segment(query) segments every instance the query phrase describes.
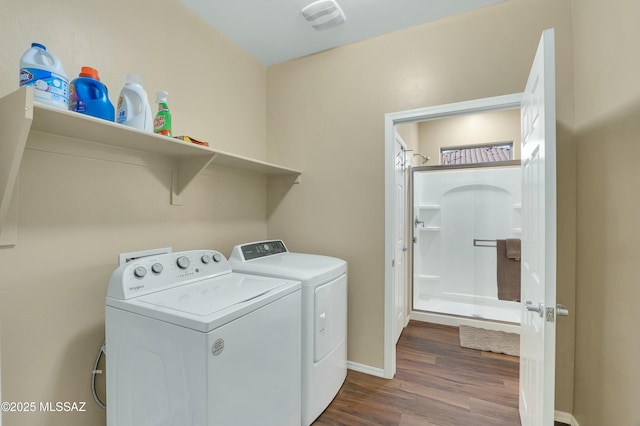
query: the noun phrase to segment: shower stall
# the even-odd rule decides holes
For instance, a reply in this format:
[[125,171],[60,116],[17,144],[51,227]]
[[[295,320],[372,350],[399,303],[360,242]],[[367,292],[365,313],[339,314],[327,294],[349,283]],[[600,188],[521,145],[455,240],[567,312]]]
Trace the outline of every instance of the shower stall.
[[520,324],[521,306],[517,301],[498,300],[496,240],[521,238],[521,182],[519,161],[508,161],[499,166],[454,167],[450,166],[416,167],[412,171],[413,215],[413,311],[418,312],[515,324]]

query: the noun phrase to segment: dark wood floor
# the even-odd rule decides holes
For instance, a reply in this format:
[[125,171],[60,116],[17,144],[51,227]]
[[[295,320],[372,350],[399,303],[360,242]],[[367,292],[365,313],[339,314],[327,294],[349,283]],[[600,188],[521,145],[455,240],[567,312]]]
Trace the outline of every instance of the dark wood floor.
[[334,400],[315,422],[313,426],[370,426],[374,425],[425,426],[435,425],[444,426],[507,426],[520,425],[518,410],[518,390],[519,358],[506,355],[480,351],[459,347],[458,328],[412,321],[401,335],[397,348],[397,373],[394,379],[388,380],[349,370],[345,383]]

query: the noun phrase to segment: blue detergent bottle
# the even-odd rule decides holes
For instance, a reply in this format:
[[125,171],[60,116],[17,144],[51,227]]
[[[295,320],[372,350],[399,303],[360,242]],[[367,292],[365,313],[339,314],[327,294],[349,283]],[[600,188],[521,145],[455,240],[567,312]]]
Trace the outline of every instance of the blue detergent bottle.
[[115,109],[113,105],[109,100],[107,87],[100,81],[97,70],[86,66],[82,67],[78,78],[74,79],[69,86],[69,110],[89,115],[113,122],[115,119]]

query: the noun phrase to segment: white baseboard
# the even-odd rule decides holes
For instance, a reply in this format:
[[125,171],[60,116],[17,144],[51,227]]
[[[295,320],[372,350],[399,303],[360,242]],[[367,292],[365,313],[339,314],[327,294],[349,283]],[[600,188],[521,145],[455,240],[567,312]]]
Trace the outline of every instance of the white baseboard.
[[567,424],[571,426],[579,426],[579,424],[575,418],[571,414],[559,411],[555,411],[554,414],[554,420],[560,422]]
[[384,369],[374,367],[367,365],[362,364],[351,361],[347,361],[347,368],[351,370],[360,372],[378,377],[385,378],[384,373]]

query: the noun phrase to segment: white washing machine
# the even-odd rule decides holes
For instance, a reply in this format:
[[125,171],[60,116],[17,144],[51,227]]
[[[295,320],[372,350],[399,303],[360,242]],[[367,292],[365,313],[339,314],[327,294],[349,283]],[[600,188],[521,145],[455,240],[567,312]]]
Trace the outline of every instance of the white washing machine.
[[198,250],[165,254],[141,258],[119,267],[111,277],[106,302],[107,426],[211,426],[300,425],[301,411],[301,286],[299,281],[262,277],[233,273],[227,260],[218,251]]
[[282,240],[271,240],[238,245],[233,249],[229,259],[233,271],[262,276],[302,281],[302,426],[308,426],[319,416],[335,397],[346,377],[347,369],[347,264],[344,260],[326,256],[289,252]]

